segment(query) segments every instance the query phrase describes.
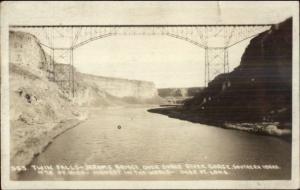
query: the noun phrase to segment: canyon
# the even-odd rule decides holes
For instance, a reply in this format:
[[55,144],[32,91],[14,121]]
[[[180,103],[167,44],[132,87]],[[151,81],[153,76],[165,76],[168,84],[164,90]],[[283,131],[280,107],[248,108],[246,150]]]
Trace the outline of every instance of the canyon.
[[75,70],[75,93],[73,98],[70,89],[71,84],[67,81],[71,66],[54,62],[48,54],[44,51],[36,37],[30,34],[16,31],[10,31],[9,40],[9,52],[10,60],[9,64],[10,102],[10,126],[11,136],[10,140],[11,144],[10,158],[13,165],[26,165],[30,163],[33,157],[41,152],[58,135],[84,121],[87,117],[88,113],[80,108],[85,106],[94,107],[101,107],[137,104],[158,104],[163,100],[158,96],[156,87],[152,82],[113,78],[97,76],[81,73]]

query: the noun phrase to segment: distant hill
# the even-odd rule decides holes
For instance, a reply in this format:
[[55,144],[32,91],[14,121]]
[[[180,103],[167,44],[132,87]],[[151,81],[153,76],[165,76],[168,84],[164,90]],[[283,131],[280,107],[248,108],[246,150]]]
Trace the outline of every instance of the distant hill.
[[158,95],[161,97],[191,97],[201,92],[204,88],[205,87],[190,87],[188,88],[159,88],[158,91]]
[[200,93],[203,88],[201,87],[192,87],[188,88],[162,88],[157,90],[158,92],[158,96],[162,98],[164,101],[162,102],[162,106],[165,105],[182,105],[186,100],[191,98],[195,95],[199,93]]

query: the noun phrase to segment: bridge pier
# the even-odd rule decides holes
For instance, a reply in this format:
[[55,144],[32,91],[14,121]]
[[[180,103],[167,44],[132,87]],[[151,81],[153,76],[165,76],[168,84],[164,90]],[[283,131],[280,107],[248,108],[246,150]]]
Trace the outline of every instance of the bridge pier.
[[229,63],[228,52],[228,48],[210,48],[206,47],[205,50],[205,87],[207,87],[209,82],[216,76],[219,74],[224,73],[228,73],[229,71]]
[[75,96],[75,81],[74,60],[74,48],[70,47],[72,48],[52,48],[51,51],[51,63],[53,66],[53,81],[57,83],[61,89],[69,94],[73,97]]

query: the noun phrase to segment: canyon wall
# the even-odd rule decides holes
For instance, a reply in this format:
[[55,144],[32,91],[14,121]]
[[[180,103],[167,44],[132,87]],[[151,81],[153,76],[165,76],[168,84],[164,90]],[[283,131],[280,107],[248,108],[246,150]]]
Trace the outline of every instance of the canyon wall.
[[81,111],[79,106],[98,106],[125,105],[135,103],[156,103],[159,99],[154,84],[150,82],[138,81],[94,76],[80,73],[75,70],[75,97],[72,96],[70,89],[72,83],[68,82],[70,77],[70,66],[54,62],[49,55],[47,55],[39,43],[39,40],[34,36],[25,32],[10,31],[9,36],[9,64],[10,124],[10,139],[11,143],[10,150],[11,165],[26,165],[30,163],[35,154],[39,154],[57,135],[70,128],[78,124],[81,120],[85,119],[87,114]]
[[209,86],[189,101],[185,103],[185,108],[192,111],[205,120],[225,122],[231,121],[244,122],[280,122],[282,127],[290,127],[291,120],[292,82],[292,17],[279,24],[272,26],[270,30],[264,32],[253,38],[243,54],[240,65],[233,71],[227,74],[222,74],[218,76],[207,85]]
[[29,34],[20,32],[10,32],[9,37],[9,52],[10,56],[9,65],[9,89],[10,99],[9,103],[10,111],[10,159],[12,165],[25,165],[29,164],[34,156],[42,151],[45,146],[57,135],[80,122],[81,113],[73,107],[72,103],[59,88],[55,82],[49,80],[49,71],[51,68],[51,62],[39,45],[38,40],[33,36]]
[[[158,104],[161,100],[158,95],[157,90],[153,82],[133,80],[124,79],[108,77],[97,76],[89,74],[79,73],[74,67],[74,91],[75,95],[74,99],[74,103],[87,106],[112,105],[126,103],[151,103]],[[71,66],[66,64],[57,64],[56,62],[55,67],[55,80],[61,88],[66,94],[71,93],[72,85],[72,81],[68,79],[72,79],[72,75]]]
[[81,79],[88,83],[93,84],[99,88],[115,97],[122,98],[131,97],[141,99],[149,99],[154,98],[158,96],[156,87],[155,86],[153,82],[142,81],[134,80],[123,79],[107,77],[103,77],[99,76],[84,74],[81,73],[76,77],[80,80]]
[[15,31],[10,31],[9,40],[9,59],[10,63],[17,65],[26,69],[30,70],[36,74],[43,75],[43,71],[48,71],[53,70],[53,66],[52,61],[51,61],[49,56],[47,56],[41,47],[38,42],[38,40],[35,36],[21,32]]

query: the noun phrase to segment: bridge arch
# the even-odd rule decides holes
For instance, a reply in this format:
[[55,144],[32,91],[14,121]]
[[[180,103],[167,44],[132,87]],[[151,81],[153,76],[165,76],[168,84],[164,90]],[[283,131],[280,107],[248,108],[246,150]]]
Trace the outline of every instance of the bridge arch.
[[[75,49],[74,50],[90,42],[95,41],[99,39],[105,38],[113,36],[118,36],[118,34],[109,33],[109,34],[100,35],[86,40],[74,45],[74,46],[71,47],[71,49]],[[166,33],[168,34],[163,34],[161,35],[167,36],[178,39],[189,42],[190,43],[194,45],[204,49],[209,47],[207,47],[207,46],[191,39],[190,39],[187,37],[182,36],[174,34]]]
[[[44,40],[40,40],[40,44],[52,50],[52,54],[53,66],[55,59],[55,52],[60,51],[67,51],[70,58],[69,63],[72,67],[72,76],[70,79],[69,83],[72,83],[72,92],[74,97],[74,70],[73,51],[78,48],[92,41],[112,36],[121,35],[162,35],[186,41],[205,50],[205,85],[218,74],[229,72],[228,49],[233,46],[247,39],[251,38],[268,29],[269,29],[272,24],[260,24],[258,25],[248,24],[242,25],[90,25],[56,25],[52,26],[48,25],[32,26],[21,25],[9,27],[13,30],[19,29],[23,30],[34,35],[39,39],[44,36]],[[66,41],[71,40],[71,43],[66,47],[61,47],[55,46],[55,41],[57,37]],[[221,37],[221,45],[210,45],[217,37]],[[70,34],[65,36],[63,32]],[[54,36],[54,32],[59,35]],[[84,34],[81,33],[84,29]]]

